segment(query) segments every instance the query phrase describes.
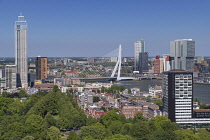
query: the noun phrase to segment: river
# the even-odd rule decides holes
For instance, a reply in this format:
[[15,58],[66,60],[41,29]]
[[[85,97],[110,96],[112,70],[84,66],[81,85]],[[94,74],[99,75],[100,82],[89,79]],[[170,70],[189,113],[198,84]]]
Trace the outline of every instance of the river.
[[[120,81],[115,83],[116,85],[120,85],[124,86],[129,89],[132,88],[140,88],[141,91],[143,92],[143,91],[147,92],[149,91],[149,87],[157,85],[157,86],[161,86],[162,84],[162,80],[143,80],[139,81]],[[210,85],[202,84],[194,84],[194,91],[193,95],[195,99],[196,98],[202,102],[208,104],[210,104]]]

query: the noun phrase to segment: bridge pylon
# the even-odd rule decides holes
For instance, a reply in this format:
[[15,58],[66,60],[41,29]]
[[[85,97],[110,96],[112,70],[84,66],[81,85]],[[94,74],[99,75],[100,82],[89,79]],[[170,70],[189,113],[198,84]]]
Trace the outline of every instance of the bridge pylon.
[[122,48],[120,43],[119,48],[118,55],[118,59],[113,71],[111,75],[111,79],[112,77],[113,79],[117,69],[118,67],[117,80],[118,81],[120,81],[121,80],[120,75],[121,70],[122,58]]

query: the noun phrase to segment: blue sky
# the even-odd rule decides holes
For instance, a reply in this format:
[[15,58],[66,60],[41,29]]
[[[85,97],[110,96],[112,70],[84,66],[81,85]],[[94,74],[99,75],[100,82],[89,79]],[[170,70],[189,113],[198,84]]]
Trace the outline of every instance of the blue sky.
[[196,55],[210,56],[210,0],[204,0],[200,1],[198,0],[0,0],[0,57],[14,57],[14,24],[21,11],[28,23],[28,56],[34,57],[39,55],[44,56],[75,57],[98,56],[103,56],[115,49],[121,44],[123,49],[123,56],[133,56],[133,42],[142,39],[144,39],[146,43],[146,51],[148,51],[150,56],[160,55],[169,53],[169,45],[171,40],[190,38],[196,41]]

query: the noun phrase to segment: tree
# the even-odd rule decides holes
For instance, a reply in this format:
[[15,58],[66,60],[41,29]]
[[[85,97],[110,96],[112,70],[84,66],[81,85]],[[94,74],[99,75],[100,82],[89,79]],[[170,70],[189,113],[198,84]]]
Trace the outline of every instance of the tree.
[[155,100],[154,103],[159,106],[162,106],[163,104],[162,100]]
[[40,131],[42,131],[43,127],[43,120],[41,116],[32,114],[33,115],[31,115],[27,118],[25,123],[28,131],[30,132],[34,132],[35,130],[35,132]]
[[82,84],[79,84],[78,87],[84,87],[86,85]]
[[131,135],[132,128],[132,124],[130,123],[126,123],[122,126],[121,133],[121,134],[126,135]]
[[144,140],[149,139],[151,131],[149,127],[148,122],[142,121],[143,122],[134,123],[131,128],[131,133],[130,131],[131,136],[137,138],[141,138],[142,140],[144,139],[146,139]]
[[12,122],[14,123],[10,123],[6,126],[4,126],[4,130],[5,128],[3,135],[4,136],[0,139],[18,139],[16,140],[20,139],[25,136],[24,130],[24,126],[19,122]]
[[91,136],[92,138],[102,140],[106,137],[111,135],[110,131],[105,128],[102,124],[98,123],[95,124],[91,126],[88,126],[82,127],[81,131],[79,132],[79,136],[83,139],[86,137]]
[[98,88],[96,91],[97,93],[101,93],[101,92]]
[[63,72],[62,71],[61,76],[66,76],[65,72]]
[[100,109],[104,111],[104,112],[108,112],[107,111],[103,105]]
[[117,134],[113,135],[104,139],[105,140],[133,140],[133,138],[131,136],[127,135],[126,135]]
[[161,130],[167,131],[170,132],[174,131],[179,129],[179,128],[178,124],[175,123],[170,121],[166,116],[156,116],[156,117],[152,119],[149,121],[150,127],[152,131]]
[[102,118],[102,122],[107,128],[110,124],[111,126],[112,121],[116,121],[120,120],[120,115],[118,114],[113,110],[114,111],[110,111],[103,116],[102,116],[101,120]]
[[107,89],[103,86],[102,85],[101,91],[103,94],[106,90]]
[[207,107],[207,105],[203,103],[200,104],[200,109],[205,109],[203,108]]
[[28,95],[24,90],[20,90],[20,92],[18,94],[20,98],[27,97],[28,97]]
[[197,134],[196,132],[196,135],[202,140],[210,140],[210,135],[209,131],[208,131],[204,129],[199,129]]
[[24,140],[32,140],[36,139],[32,136],[27,136],[22,139]]
[[8,106],[8,110],[12,112],[14,115],[15,113],[20,114],[20,112],[21,112],[23,108],[23,104],[21,103],[19,99],[15,99],[15,101]]
[[83,73],[77,75],[79,76],[77,77],[84,78],[86,77],[86,74],[81,74]]
[[53,88],[53,92],[56,92],[60,90],[57,85],[54,85]]
[[3,91],[2,94],[3,97],[7,97],[10,93],[5,91]]
[[[175,139],[180,140],[186,140],[184,139],[180,139],[175,135],[173,131],[171,132],[166,131],[162,130],[155,130],[157,131],[153,131],[153,133],[151,135],[150,140],[157,140],[158,137],[158,140],[177,140]],[[190,138],[189,140],[191,140]]]
[[101,100],[100,99],[98,96],[93,96],[93,102],[97,102]]
[[73,89],[70,89],[69,92],[73,94],[74,93]]
[[147,121],[147,120],[143,115],[141,112],[140,112],[136,113],[136,114],[133,120],[135,124],[135,122]]
[[78,136],[75,132],[71,131],[70,133],[69,131],[69,135],[67,139],[68,140],[78,140]]
[[119,121],[113,121],[109,126],[108,128],[113,135],[116,134],[121,134],[121,132],[123,124]]
[[48,94],[48,92],[46,91],[41,92],[37,93],[41,96],[44,96]]
[[[199,138],[198,136],[194,134],[192,130],[186,129],[181,129],[183,130],[178,130],[174,131],[175,136],[177,140],[195,140]],[[205,139],[208,137],[204,138]]]
[[131,89],[128,89],[128,94],[131,94]]
[[119,86],[120,93],[121,91],[122,93],[125,89],[125,87],[123,86]]
[[44,124],[45,129],[47,129],[52,126],[55,126],[56,122],[56,121],[50,113],[46,113],[48,114],[45,116],[43,124]]
[[97,120],[91,116],[88,116],[88,117],[86,121],[86,125],[89,126],[94,124],[97,123]]
[[59,139],[61,135],[60,131],[57,127],[53,126],[52,126],[48,129],[47,138],[47,139],[52,140],[59,140]]
[[14,99],[8,98],[7,98],[0,96],[0,109],[3,109],[8,108],[9,105],[13,102],[14,102]]

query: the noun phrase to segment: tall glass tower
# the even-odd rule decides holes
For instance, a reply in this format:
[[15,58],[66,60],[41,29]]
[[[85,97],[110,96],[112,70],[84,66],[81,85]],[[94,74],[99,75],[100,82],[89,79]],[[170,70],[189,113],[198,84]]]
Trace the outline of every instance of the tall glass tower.
[[139,53],[144,53],[145,51],[145,41],[143,40],[138,41],[134,42],[134,70],[137,71],[138,71],[138,67],[139,57]]
[[16,57],[17,75],[17,86],[20,87],[24,88],[28,87],[28,66],[27,49],[27,32],[28,28],[26,20],[25,21],[24,16],[20,15],[19,17],[18,15],[18,21],[15,22],[15,49]]
[[192,72],[194,71],[194,66],[195,48],[195,41],[191,39],[182,39],[180,40],[171,41],[170,44],[170,53],[172,65],[171,64],[172,68],[170,69],[181,69]]

